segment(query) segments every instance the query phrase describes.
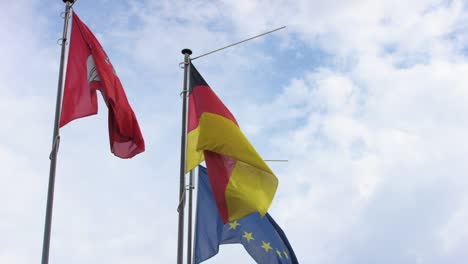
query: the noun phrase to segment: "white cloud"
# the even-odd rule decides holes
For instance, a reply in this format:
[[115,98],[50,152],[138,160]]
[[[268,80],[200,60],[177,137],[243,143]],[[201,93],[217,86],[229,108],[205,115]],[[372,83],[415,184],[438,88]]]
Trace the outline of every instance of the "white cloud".
[[463,246],[468,238],[468,226],[466,225],[468,218],[467,205],[467,201],[465,197],[465,200],[461,202],[459,207],[451,217],[446,226],[441,230],[440,234],[442,238],[443,242],[443,249],[445,254],[449,255],[455,252],[462,250]]
[[[62,141],[59,158],[51,258],[54,262],[85,263],[171,262],[175,258],[178,176],[181,72],[176,65],[182,60],[180,49],[190,47],[196,55],[285,24],[287,31],[202,59],[194,63],[236,116],[242,128],[265,158],[287,158],[288,164],[272,164],[281,182],[271,212],[285,230],[302,263],[456,263],[468,259],[464,247],[468,242],[466,219],[466,158],[468,149],[466,118],[468,111],[466,44],[468,12],[464,1],[412,1],[400,6],[391,1],[339,1],[233,1],[211,2],[206,1],[129,3],[113,2],[112,15],[104,24],[95,6],[110,4],[77,2],[75,8],[101,39],[117,70],[140,122],[147,144],[147,152],[131,160],[122,161],[112,156],[108,148],[106,109],[100,101],[100,115],[76,121],[62,129]],[[6,63],[0,64],[0,116],[3,121],[0,131],[0,194],[3,210],[0,214],[0,263],[32,263],[40,257],[45,200],[59,48],[54,44],[62,29],[57,15],[64,8],[56,3],[54,12],[39,8],[39,2],[1,3],[0,33],[9,39],[0,44],[0,54]],[[208,262],[238,263],[244,249],[222,246],[222,253]],[[313,59],[324,54],[330,58],[323,61]]]

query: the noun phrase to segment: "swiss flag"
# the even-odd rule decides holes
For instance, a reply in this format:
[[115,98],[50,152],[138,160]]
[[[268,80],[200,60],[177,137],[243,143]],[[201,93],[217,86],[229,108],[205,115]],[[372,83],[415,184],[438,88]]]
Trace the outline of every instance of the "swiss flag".
[[107,55],[94,35],[74,12],[72,18],[73,22],[72,25],[70,46],[68,60],[60,125],[62,127],[74,119],[96,114],[98,110],[96,90],[100,91],[108,108],[108,121],[110,145],[112,153],[121,158],[130,158],[145,150],[145,144],[135,115],[128,101],[121,83],[115,72],[113,67]]

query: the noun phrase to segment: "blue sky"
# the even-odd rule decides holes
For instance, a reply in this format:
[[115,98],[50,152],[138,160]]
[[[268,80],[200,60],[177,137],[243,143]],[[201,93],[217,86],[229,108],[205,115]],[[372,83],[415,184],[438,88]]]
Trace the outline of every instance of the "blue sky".
[[[270,213],[284,229],[301,263],[412,263],[466,263],[468,238],[468,140],[468,62],[466,54],[468,39],[468,5],[463,1],[414,0],[400,5],[388,0],[316,1],[238,1],[78,1],[73,8],[99,39],[114,65],[136,114],[146,141],[147,151],[131,160],[119,160],[108,151],[107,110],[101,99],[99,114],[72,122],[61,130],[51,248],[51,263],[174,263],[176,248],[178,179],[182,71],[177,65],[182,61],[181,48],[192,48],[194,56],[283,25],[288,28],[270,36],[194,61],[199,71],[234,114],[244,132],[265,159],[288,159],[289,163],[271,164],[280,182]],[[0,263],[38,263],[41,253],[52,128],[60,49],[55,41],[61,36],[63,2],[20,1],[0,1],[0,58],[4,61],[0,66],[0,224]],[[205,263],[253,263],[242,247],[222,246],[220,254]]]

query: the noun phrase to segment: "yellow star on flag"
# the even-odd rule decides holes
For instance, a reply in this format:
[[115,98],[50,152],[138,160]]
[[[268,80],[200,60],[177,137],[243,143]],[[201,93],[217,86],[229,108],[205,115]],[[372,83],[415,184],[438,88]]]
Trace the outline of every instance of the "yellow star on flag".
[[283,253],[287,260],[288,258],[289,260],[289,257],[286,251],[283,251]]
[[269,242],[267,243],[263,241],[262,242],[262,246],[260,247],[264,248],[264,249],[267,253],[269,250],[273,250],[272,249]]
[[282,255],[281,250],[280,252],[278,248],[276,251],[276,252],[280,259],[282,259]]
[[244,232],[244,233],[243,237],[248,241],[246,242],[250,242],[250,240],[254,240],[254,238],[252,232],[248,233],[250,232]]
[[229,223],[229,230],[234,230],[238,227],[237,226],[241,225],[236,221]]

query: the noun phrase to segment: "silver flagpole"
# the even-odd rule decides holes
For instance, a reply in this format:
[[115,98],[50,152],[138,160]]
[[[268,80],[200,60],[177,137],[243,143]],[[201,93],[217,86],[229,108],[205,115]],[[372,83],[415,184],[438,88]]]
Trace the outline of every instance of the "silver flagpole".
[[45,223],[42,256],[42,264],[48,264],[51,232],[52,217],[55,179],[57,155],[60,141],[59,128],[59,124],[62,102],[62,92],[63,80],[64,64],[68,27],[68,22],[71,8],[75,1],[76,0],[62,0],[66,4],[65,11],[63,33],[61,41],[61,53],[59,71],[59,75],[57,92],[55,117],[52,144],[52,150],[50,154],[50,170],[49,177],[47,201]]
[[177,209],[178,213],[178,236],[177,259],[177,264],[182,264],[183,262],[184,229],[184,222],[185,196],[185,181],[186,159],[187,132],[187,108],[188,86],[188,76],[190,73],[190,56],[193,52],[189,49],[183,49],[181,54],[184,54],[184,79],[182,95],[183,95],[182,116],[182,124],[181,147],[180,170],[179,202],[179,204]]

